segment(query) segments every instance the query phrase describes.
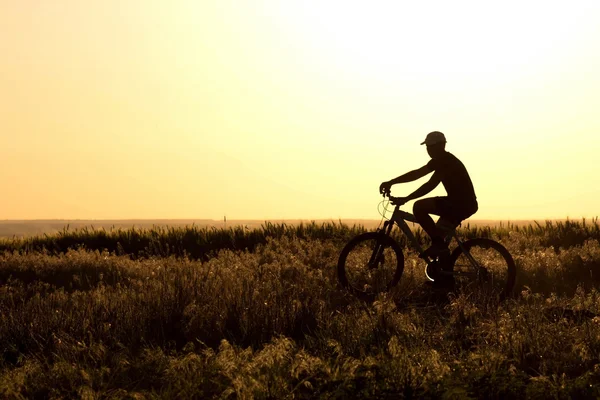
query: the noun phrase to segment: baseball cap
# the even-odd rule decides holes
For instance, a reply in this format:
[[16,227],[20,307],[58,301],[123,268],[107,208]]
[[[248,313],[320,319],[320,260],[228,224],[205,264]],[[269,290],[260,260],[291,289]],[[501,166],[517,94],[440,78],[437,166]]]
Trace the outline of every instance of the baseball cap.
[[433,145],[439,143],[446,143],[446,139],[443,133],[438,131],[434,131],[429,133],[426,137],[425,141],[420,144],[422,145],[424,144],[429,145]]

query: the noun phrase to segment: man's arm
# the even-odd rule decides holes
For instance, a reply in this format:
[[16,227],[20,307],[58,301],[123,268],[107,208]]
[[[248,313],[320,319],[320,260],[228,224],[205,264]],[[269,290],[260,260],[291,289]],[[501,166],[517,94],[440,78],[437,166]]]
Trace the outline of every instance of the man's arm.
[[383,182],[380,186],[379,190],[381,194],[387,193],[389,194],[391,186],[395,184],[400,183],[410,182],[418,179],[426,175],[432,171],[429,166],[430,165],[426,165],[420,168],[409,172],[389,181]]
[[411,182],[417,180],[433,171],[426,165],[418,169],[413,170],[387,182],[390,186],[398,183],[402,183]]
[[424,184],[416,190],[411,194],[404,198],[405,202],[419,198],[427,194],[437,187],[441,181],[440,177],[436,172],[430,179],[430,180]]

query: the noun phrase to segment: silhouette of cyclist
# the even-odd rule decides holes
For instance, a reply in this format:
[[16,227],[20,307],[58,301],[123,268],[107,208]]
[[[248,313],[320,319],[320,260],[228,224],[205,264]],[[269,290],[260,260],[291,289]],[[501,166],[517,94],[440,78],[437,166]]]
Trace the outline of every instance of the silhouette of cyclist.
[[[448,253],[448,248],[443,238],[445,231],[452,230],[478,210],[478,205],[472,182],[464,165],[458,158],[445,150],[446,140],[444,134],[438,131],[428,133],[425,140],[421,145],[425,144],[431,159],[426,165],[420,168],[406,173],[380,185],[380,193],[390,193],[391,185],[414,181],[432,172],[430,180],[406,197],[390,197],[394,204],[402,205],[407,202],[421,197],[427,194],[442,183],[447,193],[446,197],[434,197],[422,199],[415,202],[413,208],[413,213],[417,221],[433,241],[431,247],[426,250],[426,254],[434,258]],[[440,216],[436,226],[430,214]]]

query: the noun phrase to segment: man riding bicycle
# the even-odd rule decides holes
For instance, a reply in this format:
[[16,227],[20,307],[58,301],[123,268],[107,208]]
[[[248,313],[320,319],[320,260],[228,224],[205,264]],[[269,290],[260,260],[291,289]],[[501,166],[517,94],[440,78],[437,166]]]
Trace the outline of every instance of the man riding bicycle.
[[[399,205],[426,195],[442,183],[447,193],[446,197],[434,197],[422,199],[415,202],[413,208],[413,213],[417,221],[432,240],[432,246],[426,250],[426,254],[432,257],[441,256],[448,253],[448,249],[444,239],[443,227],[453,229],[478,210],[478,205],[472,182],[463,163],[452,154],[445,150],[446,140],[444,134],[438,131],[428,133],[425,140],[421,145],[425,144],[429,155],[432,159],[423,167],[406,173],[380,185],[380,192],[389,194],[392,185],[414,181],[434,171],[429,181],[406,197],[391,197],[393,203]],[[440,218],[436,226],[430,214],[438,215]]]

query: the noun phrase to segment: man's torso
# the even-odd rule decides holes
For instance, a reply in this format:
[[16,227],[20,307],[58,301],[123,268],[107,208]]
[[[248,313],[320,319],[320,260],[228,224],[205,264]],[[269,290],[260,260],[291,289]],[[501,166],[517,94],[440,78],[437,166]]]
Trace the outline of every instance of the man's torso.
[[476,197],[471,179],[463,163],[451,153],[446,152],[440,157],[429,161],[428,165],[440,179],[445,189],[448,194],[448,198],[459,207],[468,209],[477,207]]

